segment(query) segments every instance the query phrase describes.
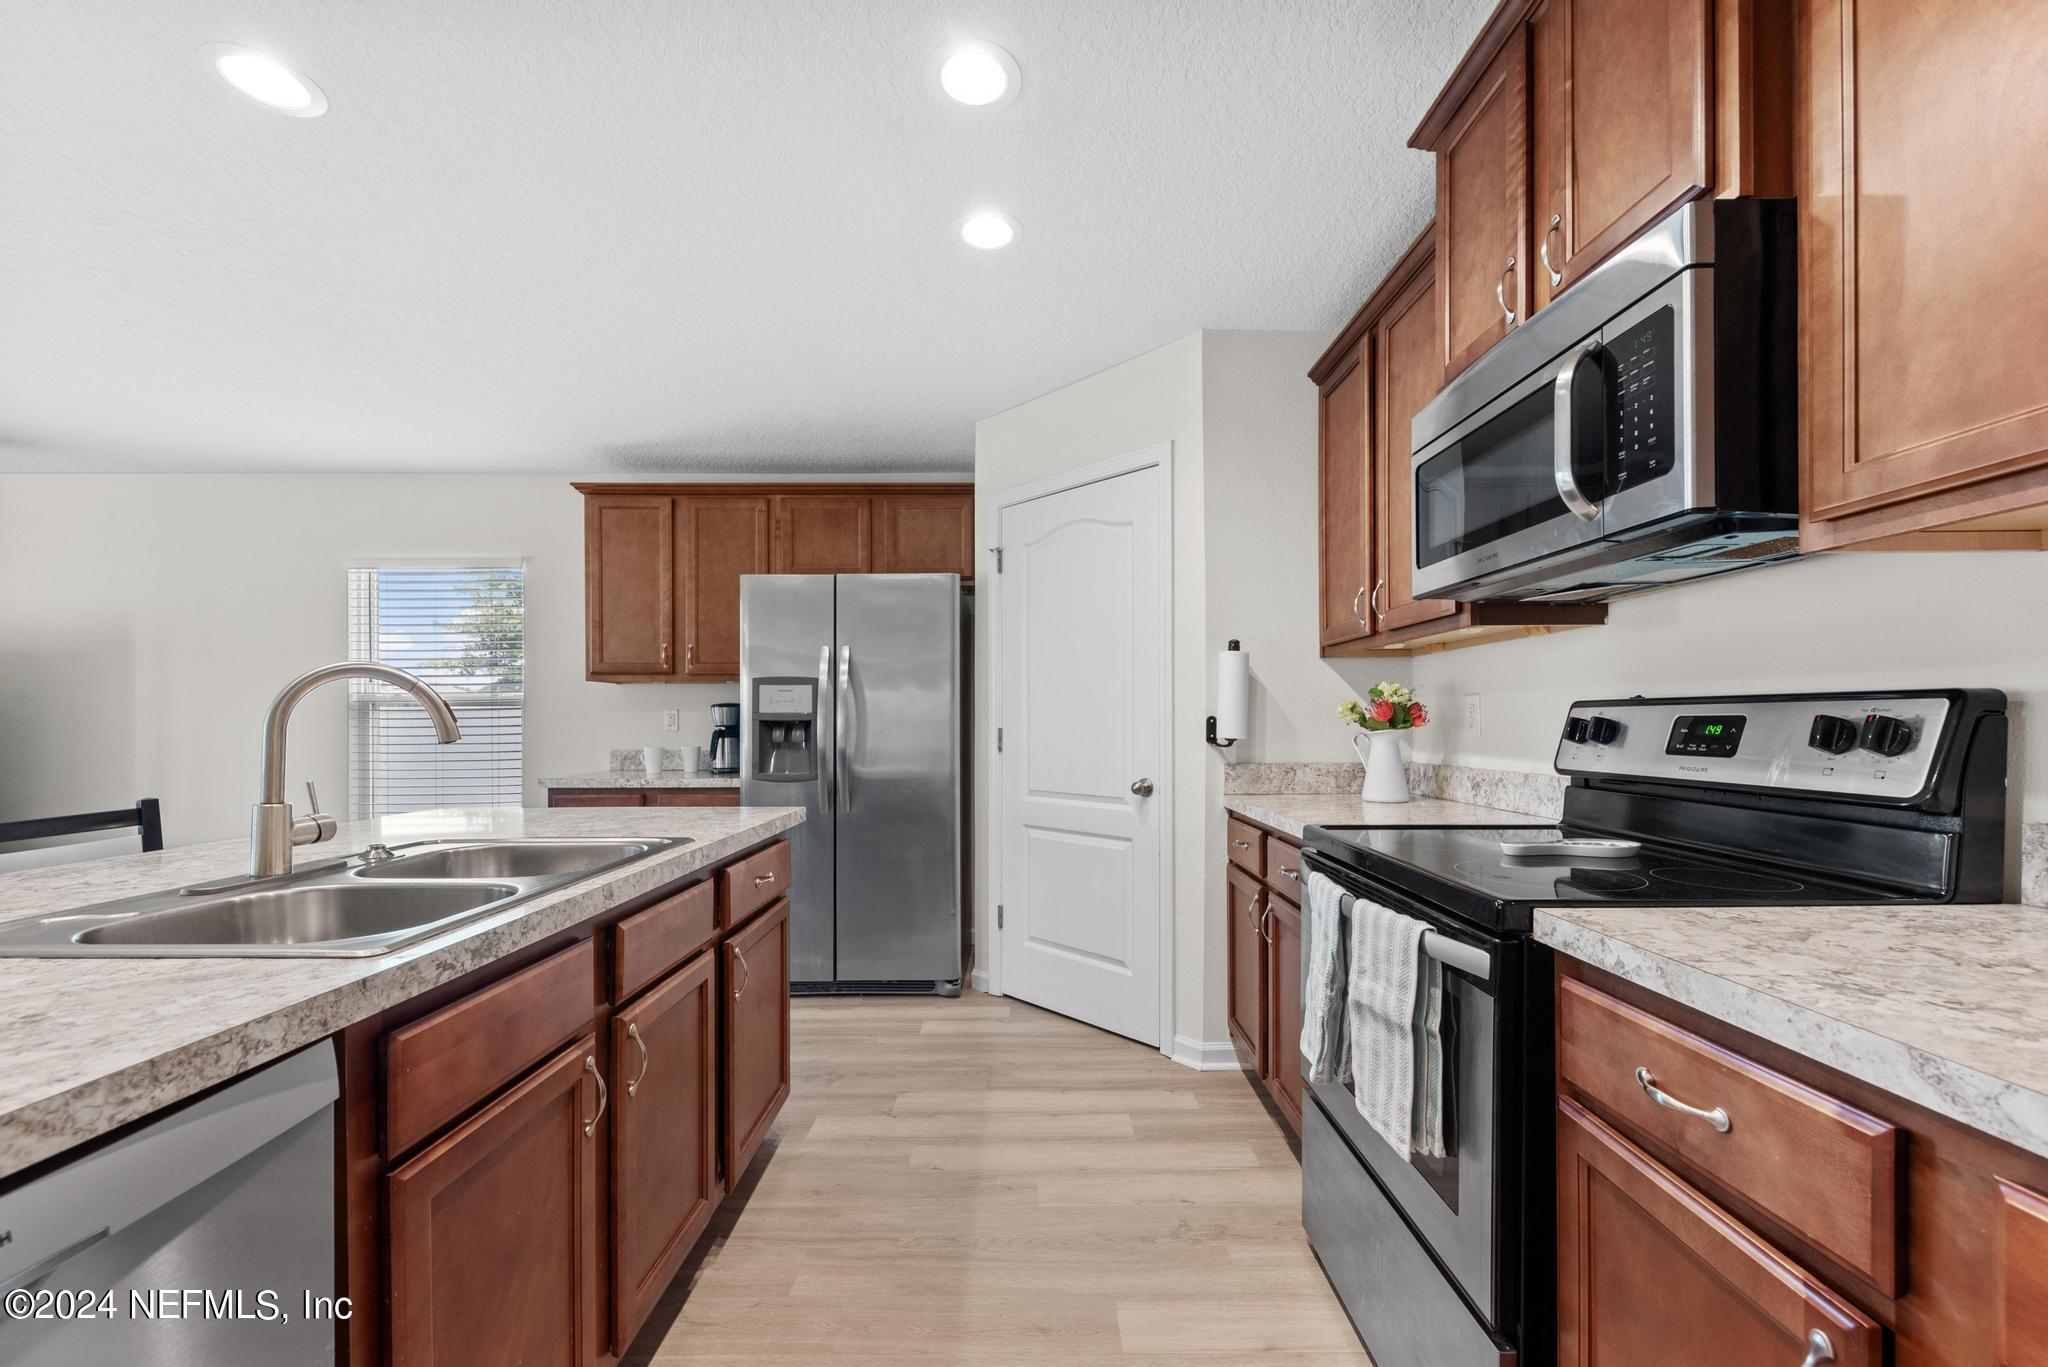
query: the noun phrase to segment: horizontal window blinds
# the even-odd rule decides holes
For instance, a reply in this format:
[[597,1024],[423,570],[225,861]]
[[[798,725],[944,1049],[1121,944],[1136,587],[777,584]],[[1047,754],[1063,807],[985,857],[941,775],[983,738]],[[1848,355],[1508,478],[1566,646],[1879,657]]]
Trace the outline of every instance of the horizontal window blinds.
[[379,661],[419,675],[449,702],[461,726],[462,740],[439,746],[426,710],[402,690],[367,680],[349,680],[350,816],[362,818],[447,806],[516,806],[521,804],[523,765],[524,603],[523,567],[517,564],[356,567],[348,570],[348,625],[350,658]]

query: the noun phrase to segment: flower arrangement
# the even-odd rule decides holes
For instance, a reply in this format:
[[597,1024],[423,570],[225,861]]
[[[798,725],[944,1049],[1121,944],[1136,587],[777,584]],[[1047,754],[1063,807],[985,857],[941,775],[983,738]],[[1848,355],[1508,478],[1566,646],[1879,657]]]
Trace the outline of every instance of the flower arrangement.
[[1426,707],[1404,686],[1390,681],[1383,681],[1369,689],[1366,701],[1348,700],[1339,705],[1339,715],[1345,721],[1367,732],[1413,729],[1427,724],[1429,717]]

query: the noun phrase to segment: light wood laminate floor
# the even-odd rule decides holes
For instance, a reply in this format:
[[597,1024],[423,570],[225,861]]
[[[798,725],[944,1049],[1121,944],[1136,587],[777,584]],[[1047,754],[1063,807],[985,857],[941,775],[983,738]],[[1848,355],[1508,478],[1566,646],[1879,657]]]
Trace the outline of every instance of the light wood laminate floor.
[[914,1363],[1038,1367],[1121,1363],[1273,1364],[1277,1367],[1371,1367],[1307,1246],[1299,1221],[1299,1167],[1275,1121],[1238,1072],[1194,1073],[1148,1048],[1012,1000],[968,993],[957,999],[801,999],[794,1005],[793,1093],[769,1145],[720,1212],[699,1258],[683,1272],[627,1357],[626,1366],[793,1367]]

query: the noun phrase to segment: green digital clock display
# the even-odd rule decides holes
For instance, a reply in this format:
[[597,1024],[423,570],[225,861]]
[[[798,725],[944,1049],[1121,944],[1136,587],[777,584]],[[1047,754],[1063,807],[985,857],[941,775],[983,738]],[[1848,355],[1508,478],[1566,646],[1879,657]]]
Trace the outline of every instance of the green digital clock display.
[[1666,754],[1714,758],[1730,758],[1738,753],[1745,720],[1742,715],[1690,715],[1678,717],[1674,722],[1666,748]]

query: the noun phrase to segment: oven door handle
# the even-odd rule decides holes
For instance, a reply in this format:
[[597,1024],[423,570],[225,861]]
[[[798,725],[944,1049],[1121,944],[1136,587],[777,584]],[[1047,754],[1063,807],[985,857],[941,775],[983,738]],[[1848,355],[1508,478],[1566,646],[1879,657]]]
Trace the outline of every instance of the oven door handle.
[[1574,393],[1581,367],[1595,358],[1601,344],[1597,335],[1580,344],[1567,354],[1556,373],[1553,383],[1553,450],[1555,487],[1566,507],[1582,521],[1592,521],[1599,517],[1602,506],[1587,495],[1577,481],[1574,456],[1578,434],[1574,410]]

